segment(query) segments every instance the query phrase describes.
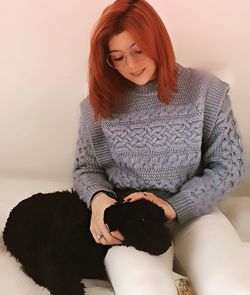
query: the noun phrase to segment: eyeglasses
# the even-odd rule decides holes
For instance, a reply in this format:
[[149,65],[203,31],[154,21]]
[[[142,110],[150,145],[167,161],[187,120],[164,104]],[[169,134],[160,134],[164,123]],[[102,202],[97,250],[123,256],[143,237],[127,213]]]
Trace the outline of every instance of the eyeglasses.
[[[113,51],[107,55],[106,60],[109,66],[116,69],[124,67],[127,63],[127,56],[130,55],[132,56],[134,61],[137,62],[139,62],[145,59],[146,57],[145,53],[139,48],[137,44],[133,44],[131,47],[124,51],[118,50]],[[129,51],[130,52],[126,54],[125,51]]]

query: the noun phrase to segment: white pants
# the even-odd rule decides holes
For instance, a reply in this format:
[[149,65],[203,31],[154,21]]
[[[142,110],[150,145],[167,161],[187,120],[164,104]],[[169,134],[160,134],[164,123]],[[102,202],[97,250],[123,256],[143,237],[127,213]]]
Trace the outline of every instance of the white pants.
[[[211,213],[195,219],[188,223],[182,226],[178,225],[173,229],[175,254],[178,263],[189,277],[197,295],[250,295],[250,266],[244,258],[244,252],[242,252],[242,243],[233,227],[226,217],[217,209]],[[107,254],[105,260],[107,271],[116,295],[177,295],[178,293],[176,289],[172,271],[173,265],[173,246],[164,255],[155,256],[136,250],[132,247],[116,246],[110,249]]]

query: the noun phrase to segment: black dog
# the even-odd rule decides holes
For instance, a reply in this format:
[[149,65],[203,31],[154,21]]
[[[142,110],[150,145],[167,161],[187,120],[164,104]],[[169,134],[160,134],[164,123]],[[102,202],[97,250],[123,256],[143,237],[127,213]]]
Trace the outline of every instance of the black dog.
[[[40,193],[22,201],[11,211],[4,230],[3,238],[7,248],[22,265],[24,271],[37,283],[47,288],[53,295],[80,295],[85,294],[84,287],[81,283],[81,278],[107,279],[104,263],[104,258],[110,246],[104,246],[95,242],[90,232],[90,211],[75,192],[64,191],[46,194]],[[104,222],[108,225],[111,231],[118,229],[125,237],[123,245],[133,246],[137,249],[156,255],[164,253],[171,246],[171,238],[164,225],[166,220],[163,209],[146,200],[140,200],[132,203],[118,203],[106,209],[104,218]]]

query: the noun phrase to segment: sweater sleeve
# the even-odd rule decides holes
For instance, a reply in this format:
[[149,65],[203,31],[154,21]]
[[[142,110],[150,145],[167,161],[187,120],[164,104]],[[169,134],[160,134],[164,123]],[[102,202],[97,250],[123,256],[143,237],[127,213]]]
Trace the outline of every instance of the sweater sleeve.
[[233,115],[229,96],[227,94],[223,101],[216,119],[215,124],[209,137],[203,145],[203,162],[201,174],[200,176],[195,176],[185,183],[177,194],[168,199],[168,201],[176,211],[179,223],[182,223],[194,217],[204,214],[215,207],[235,185],[239,183],[243,171],[243,149],[239,132],[235,119]]
[[116,196],[112,190],[112,186],[107,179],[105,170],[99,165],[94,153],[92,144],[89,132],[82,115],[81,115],[80,119],[80,123],[79,132],[76,149],[75,164],[74,163],[73,176],[74,188],[78,194],[81,199],[90,207],[91,202],[92,198],[96,193],[100,191],[104,191],[112,197]]

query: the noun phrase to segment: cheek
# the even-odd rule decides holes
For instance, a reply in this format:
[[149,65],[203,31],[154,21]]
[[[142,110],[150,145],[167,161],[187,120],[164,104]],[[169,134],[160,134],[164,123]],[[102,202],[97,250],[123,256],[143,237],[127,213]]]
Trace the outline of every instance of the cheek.
[[117,72],[121,75],[125,77],[128,77],[129,73],[130,72],[126,71],[125,67],[122,69],[117,70]]
[[149,67],[152,72],[155,72],[156,70],[156,66],[155,62],[151,61],[149,64]]

